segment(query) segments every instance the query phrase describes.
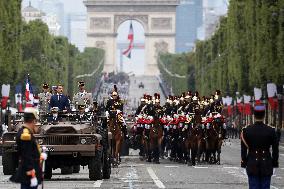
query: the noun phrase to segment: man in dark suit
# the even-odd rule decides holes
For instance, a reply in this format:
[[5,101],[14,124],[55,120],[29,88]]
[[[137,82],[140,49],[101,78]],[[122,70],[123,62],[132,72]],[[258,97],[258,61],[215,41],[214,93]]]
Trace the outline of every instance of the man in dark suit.
[[[265,105],[256,105],[254,109],[255,123],[251,125],[244,127],[241,133],[241,155],[242,159],[241,163],[241,167],[245,168],[248,176],[249,188],[252,189],[270,189],[271,177],[273,174],[273,168],[278,168],[279,164],[278,162],[279,154],[279,143],[276,134],[275,129],[265,124],[264,125],[265,109]],[[270,149],[272,146],[272,154]]]
[[61,84],[57,86],[57,93],[51,97],[50,102],[50,108],[57,107],[58,107],[59,111],[61,111],[65,112],[70,110],[70,105],[68,97],[63,94],[63,87]]

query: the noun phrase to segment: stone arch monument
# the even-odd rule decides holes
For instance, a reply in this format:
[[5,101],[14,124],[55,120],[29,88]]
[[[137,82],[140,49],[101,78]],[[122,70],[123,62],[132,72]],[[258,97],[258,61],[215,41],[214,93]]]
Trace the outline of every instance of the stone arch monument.
[[118,27],[125,21],[130,20],[135,20],[141,23],[144,28],[145,34],[145,75],[155,75],[159,73],[157,62],[158,51],[175,53],[176,17],[176,7],[179,3],[179,0],[85,0],[84,3],[87,8],[87,47],[95,47],[102,48],[106,51],[104,70],[106,72],[111,72],[116,71],[116,51],[117,47],[116,40]]

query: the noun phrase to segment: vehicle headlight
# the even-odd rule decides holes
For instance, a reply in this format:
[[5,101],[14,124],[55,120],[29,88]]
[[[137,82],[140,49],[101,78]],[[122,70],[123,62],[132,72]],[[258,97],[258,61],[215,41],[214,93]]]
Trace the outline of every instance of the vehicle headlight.
[[81,144],[86,144],[87,140],[84,138],[83,137],[80,141]]
[[43,139],[38,139],[38,144],[41,145],[43,144]]

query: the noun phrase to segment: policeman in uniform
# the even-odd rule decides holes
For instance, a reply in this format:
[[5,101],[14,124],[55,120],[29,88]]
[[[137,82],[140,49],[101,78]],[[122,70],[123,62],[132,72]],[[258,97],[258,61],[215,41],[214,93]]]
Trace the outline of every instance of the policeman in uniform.
[[[108,116],[111,111],[117,111],[118,113],[122,113],[123,111],[123,103],[119,97],[116,85],[114,85],[114,89],[111,95],[111,97],[112,98],[108,99],[106,106],[106,115]],[[122,124],[122,131],[124,135],[125,138],[129,137],[128,136],[127,134],[127,130],[125,121],[121,115],[119,120]]]
[[39,111],[42,112],[46,113],[48,112],[50,100],[52,95],[49,91],[49,85],[46,83],[45,82],[42,86],[42,91],[43,89],[42,93],[40,93],[38,94],[39,100]]
[[[265,105],[255,105],[254,111],[255,123],[251,125],[244,127],[241,133],[241,156],[242,158],[241,163],[241,167],[245,168],[248,176],[249,189],[270,189],[271,177],[273,174],[273,168],[277,168],[279,165],[278,161],[279,155],[279,143],[276,134],[275,129],[265,124],[264,125],[265,109]],[[272,146],[272,152],[269,150]]]
[[37,122],[39,118],[38,111],[34,108],[26,108],[24,111],[24,124],[22,128],[18,132],[16,138],[17,149],[17,153],[19,160],[19,166],[16,173],[9,179],[13,182],[21,183],[21,189],[36,189],[42,180],[42,161],[47,159],[47,153],[41,153],[40,148],[34,136],[34,134],[38,133],[38,127]]
[[84,108],[89,108],[87,109],[91,110],[93,106],[93,101],[92,94],[87,92],[86,93],[85,86],[85,82],[83,81],[79,81],[78,83],[79,91],[74,95],[73,100],[73,104],[74,104],[77,111],[79,110],[78,107],[80,104],[81,106],[83,101],[85,105],[86,107]]

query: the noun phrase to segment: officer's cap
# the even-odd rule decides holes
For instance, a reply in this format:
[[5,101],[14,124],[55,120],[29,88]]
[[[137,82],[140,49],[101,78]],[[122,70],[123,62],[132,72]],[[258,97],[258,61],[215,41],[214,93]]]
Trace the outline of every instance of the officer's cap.
[[34,119],[39,120],[39,114],[38,110],[32,107],[28,107],[24,109],[24,118],[27,119]]
[[84,86],[85,84],[85,82],[83,81],[79,81],[78,84],[79,88],[80,86]]
[[265,115],[265,106],[261,104],[257,105],[255,105],[254,110],[254,114],[255,118],[257,118],[262,119]]
[[42,83],[42,88],[47,89],[49,88],[49,84],[45,83],[43,85]]

